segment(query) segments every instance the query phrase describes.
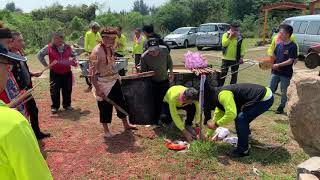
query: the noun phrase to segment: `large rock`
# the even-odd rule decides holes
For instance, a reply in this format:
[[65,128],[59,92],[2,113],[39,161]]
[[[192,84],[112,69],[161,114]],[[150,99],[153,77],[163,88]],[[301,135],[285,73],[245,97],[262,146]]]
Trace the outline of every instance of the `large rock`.
[[287,103],[288,110],[288,114],[290,122],[291,129],[295,139],[304,150],[307,153],[312,156],[320,156],[320,76],[310,73],[299,73],[294,75],[288,90],[288,105]]

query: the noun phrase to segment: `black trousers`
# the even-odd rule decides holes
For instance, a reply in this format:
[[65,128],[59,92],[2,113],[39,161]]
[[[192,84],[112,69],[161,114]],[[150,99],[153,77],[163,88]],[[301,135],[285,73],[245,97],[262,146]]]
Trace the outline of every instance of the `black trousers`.
[[134,56],[135,62],[135,66],[139,65],[140,63],[141,58],[141,54],[135,54]]
[[155,107],[155,118],[153,122],[153,124],[157,124],[159,123],[161,108],[163,101],[164,97],[170,86],[169,80],[164,80],[166,81],[158,82],[152,82],[153,98]]
[[[122,91],[121,86],[119,81],[117,81],[111,90],[107,97],[117,104],[119,106],[125,110],[127,111],[127,107],[126,104]],[[103,123],[111,123],[112,121],[112,116],[113,106],[106,101],[97,101],[100,115],[100,122]],[[122,119],[126,117],[126,115],[121,112],[117,110],[117,114],[118,118]]]
[[[221,73],[221,77],[223,77],[227,75],[230,67],[231,65],[231,73],[234,73],[232,75],[230,84],[236,84],[237,82],[238,76],[238,72],[235,71],[237,71],[238,71],[239,67],[239,65],[234,65],[239,63],[237,61],[223,60],[222,59]],[[223,86],[225,82],[225,79],[227,78],[223,78],[222,80],[221,78],[221,86]],[[234,72],[235,72],[237,73],[235,73]]]
[[[185,110],[187,113],[187,117],[185,121],[185,125],[191,126],[193,125],[193,121],[196,113],[196,108],[195,104],[191,104],[183,107],[178,107],[177,109],[181,110]],[[167,124],[172,122],[173,121],[172,118],[169,107],[169,104],[164,102],[162,105],[160,120],[163,123]]]
[[59,109],[60,105],[60,91],[62,91],[63,107],[66,108],[71,106],[71,102],[72,86],[72,73],[71,71],[65,74],[58,74],[52,71],[50,71],[50,91],[52,102],[52,108],[54,108]]
[[32,128],[37,138],[37,136],[38,136],[40,132],[39,121],[38,117],[39,111],[34,98],[30,99],[30,100],[26,102],[26,107],[28,112],[30,116],[30,120]]

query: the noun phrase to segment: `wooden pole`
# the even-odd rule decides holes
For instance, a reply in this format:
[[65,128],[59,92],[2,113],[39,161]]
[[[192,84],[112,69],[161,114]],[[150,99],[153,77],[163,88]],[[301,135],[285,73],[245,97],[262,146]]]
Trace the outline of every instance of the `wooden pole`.
[[269,28],[267,28],[268,22],[268,10],[265,10],[264,13],[264,24],[263,39],[263,44],[267,43],[266,42],[267,29]]
[[200,131],[199,136],[200,134],[200,140],[203,140],[203,134],[202,136],[203,128],[203,119],[204,103],[204,86],[206,78],[206,74],[204,72],[202,75],[201,73],[200,88],[199,102],[200,104]]

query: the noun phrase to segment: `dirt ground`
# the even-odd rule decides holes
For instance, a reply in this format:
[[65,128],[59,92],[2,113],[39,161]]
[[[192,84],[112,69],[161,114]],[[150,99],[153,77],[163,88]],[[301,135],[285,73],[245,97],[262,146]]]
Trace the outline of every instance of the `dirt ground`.
[[[74,70],[77,82],[73,90],[72,103],[75,110],[70,112],[62,111],[53,116],[50,111],[50,103],[48,75],[36,80],[42,82],[40,87],[35,94],[40,112],[41,128],[51,133],[53,137],[40,142],[42,149],[51,171],[55,179],[174,179],[295,179],[295,166],[308,158],[293,139],[290,132],[289,123],[286,116],[276,115],[271,111],[259,117],[252,125],[254,139],[260,143],[260,147],[252,147],[251,156],[243,159],[230,159],[223,154],[233,148],[223,143],[216,144],[195,142],[187,153],[178,153],[167,150],[164,145],[164,138],[181,139],[176,128],[172,126],[164,128],[139,126],[137,131],[124,131],[120,120],[114,115],[111,129],[114,136],[106,142],[103,138],[103,129],[99,122],[99,116],[96,102],[91,93],[85,93],[86,86],[83,79],[78,78],[80,74],[79,69]],[[256,67],[240,74],[240,82],[254,82],[267,85],[270,72],[260,72]],[[203,51],[213,64],[220,64],[221,51]],[[181,64],[185,50],[180,49],[171,51],[176,64]],[[248,53],[248,58],[259,58],[264,56],[265,50],[256,50]],[[31,57],[32,70],[40,70],[41,66]],[[232,123],[229,128],[234,132]]]

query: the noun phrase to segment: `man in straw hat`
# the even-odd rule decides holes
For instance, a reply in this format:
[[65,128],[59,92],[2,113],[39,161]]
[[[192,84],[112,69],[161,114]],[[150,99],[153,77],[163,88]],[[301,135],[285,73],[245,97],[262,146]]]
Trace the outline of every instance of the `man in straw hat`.
[[[0,171],[0,179],[38,179],[51,180],[52,178],[51,173],[40,151],[38,143],[30,125],[26,119],[17,111],[9,108],[0,100],[0,162],[1,166]],[[26,59],[18,55],[11,53],[7,50],[8,45],[4,39],[11,39],[12,37],[10,30],[5,28],[0,25],[0,93],[4,90],[6,86],[8,77],[8,68],[10,69],[15,61],[26,61]]]
[[[112,114],[113,106],[117,106],[117,115],[122,121],[125,130],[135,129],[136,127],[132,125],[128,122],[127,116],[124,112],[119,109],[119,107],[124,111],[127,109],[124,97],[122,91],[120,83],[118,79],[119,75],[116,67],[114,55],[114,47],[115,41],[117,34],[117,30],[111,27],[107,27],[102,29],[101,34],[102,38],[102,42],[95,47],[92,52],[90,56],[90,73],[92,76],[91,81],[93,85],[93,91],[95,96],[97,100],[98,106],[100,113],[100,122],[102,123],[104,130],[104,138],[108,138],[113,137],[109,129],[108,124],[110,124],[112,120]],[[114,104],[110,103],[110,100],[115,103]]]

